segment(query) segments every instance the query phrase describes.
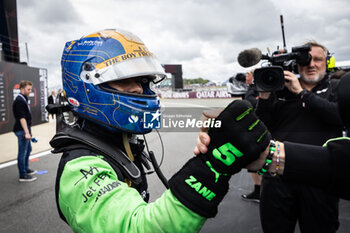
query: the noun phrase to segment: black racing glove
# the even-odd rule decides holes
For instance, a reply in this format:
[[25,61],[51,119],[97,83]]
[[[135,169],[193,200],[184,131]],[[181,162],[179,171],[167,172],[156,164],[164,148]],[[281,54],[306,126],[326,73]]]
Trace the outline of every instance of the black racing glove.
[[258,119],[252,107],[248,101],[244,101],[236,100],[227,106],[215,120],[217,121],[221,121],[221,127],[208,129],[211,142],[208,148],[208,152],[204,155],[199,155],[200,158],[205,161],[206,164],[213,167],[217,172],[221,173],[234,174],[239,172],[240,170],[259,157],[260,153],[266,149],[270,142],[271,136],[265,125]]
[[169,187],[174,196],[185,206],[203,217],[214,217],[217,213],[217,207],[227,193],[229,185],[228,182],[232,174],[239,172],[244,167],[259,157],[260,152],[264,151],[269,144],[271,136],[262,122],[258,120],[249,102],[236,100],[229,105],[224,110],[216,119],[216,121],[221,121],[221,127],[217,128],[211,128],[209,131],[211,142],[205,155],[201,154],[189,160],[169,181]]

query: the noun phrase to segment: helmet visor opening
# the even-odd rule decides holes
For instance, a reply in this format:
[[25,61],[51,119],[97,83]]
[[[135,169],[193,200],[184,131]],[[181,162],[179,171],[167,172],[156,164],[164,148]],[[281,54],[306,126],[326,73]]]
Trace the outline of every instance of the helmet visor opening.
[[143,89],[143,93],[141,94],[136,93],[132,93],[124,91],[119,90],[109,85],[109,83],[105,83],[98,85],[99,88],[105,91],[112,93],[125,95],[137,97],[154,98],[157,96],[154,91],[151,90],[149,86],[150,81],[149,76],[145,76],[143,77],[137,77],[136,80],[137,82],[141,83],[142,89]]
[[138,57],[119,62],[101,69],[98,69],[98,64],[94,71],[95,73],[92,80],[93,84],[96,85],[108,82],[113,81],[121,80],[134,77],[147,76],[152,76],[153,78],[152,82],[157,83],[163,80],[166,76],[163,68],[155,58],[151,56]]

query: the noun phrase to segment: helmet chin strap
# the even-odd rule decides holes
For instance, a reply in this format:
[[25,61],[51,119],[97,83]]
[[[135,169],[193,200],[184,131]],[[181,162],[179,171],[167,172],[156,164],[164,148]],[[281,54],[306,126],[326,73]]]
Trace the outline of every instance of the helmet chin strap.
[[[143,134],[144,139],[146,143],[146,147],[149,155],[150,156],[150,160],[156,173],[164,185],[168,190],[169,187],[168,182],[167,180],[160,169],[155,157],[153,151],[149,151],[145,136]],[[130,145],[130,144],[127,133],[122,133],[123,144],[125,149],[125,151],[131,161],[134,161],[134,157],[131,150]],[[130,188],[131,184],[131,181],[127,179],[125,179],[125,181],[129,186]],[[160,137],[159,133],[158,134]]]
[[[128,138],[128,137],[127,133],[122,133],[123,144],[125,149],[126,153],[131,161],[134,161],[134,157],[131,150],[130,145]],[[125,182],[129,185],[127,186],[131,187],[132,183],[130,180],[126,179],[125,178]]]
[[130,144],[129,142],[127,133],[122,133],[123,143],[125,150],[128,156],[131,161],[134,161],[134,157],[131,150]]

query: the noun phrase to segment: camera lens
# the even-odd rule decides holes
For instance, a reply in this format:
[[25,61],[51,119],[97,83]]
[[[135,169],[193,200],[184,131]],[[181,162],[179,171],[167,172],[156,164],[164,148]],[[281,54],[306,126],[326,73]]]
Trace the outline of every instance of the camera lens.
[[254,75],[254,81],[256,85],[258,91],[264,91],[269,92],[276,91],[280,90],[284,88],[284,78],[283,69],[280,67],[276,66],[272,66],[270,67],[266,67],[255,70]]
[[273,70],[266,70],[266,71],[262,73],[262,85],[266,88],[273,88],[278,82],[278,73],[277,73]]

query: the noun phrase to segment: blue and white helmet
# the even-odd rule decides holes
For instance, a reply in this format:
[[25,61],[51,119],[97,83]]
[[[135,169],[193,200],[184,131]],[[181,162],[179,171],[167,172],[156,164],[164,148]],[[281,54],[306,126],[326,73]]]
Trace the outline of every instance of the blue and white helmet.
[[[150,88],[150,81],[155,83],[164,79],[166,75],[163,68],[152,53],[148,50],[144,43],[136,36],[129,32],[121,30],[109,30],[104,30],[85,36],[78,40],[67,42],[64,49],[61,62],[63,87],[65,91],[67,99],[73,112],[84,118],[104,126],[109,130],[143,134],[152,131],[148,128],[144,128],[144,113],[149,112],[153,113],[160,109],[160,102],[158,97]],[[136,77],[144,77],[142,84],[143,93],[139,94],[122,92],[111,88],[105,88],[107,82],[126,79]]]

